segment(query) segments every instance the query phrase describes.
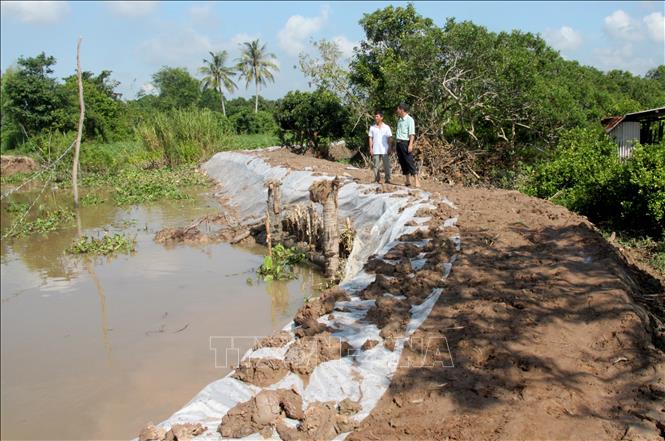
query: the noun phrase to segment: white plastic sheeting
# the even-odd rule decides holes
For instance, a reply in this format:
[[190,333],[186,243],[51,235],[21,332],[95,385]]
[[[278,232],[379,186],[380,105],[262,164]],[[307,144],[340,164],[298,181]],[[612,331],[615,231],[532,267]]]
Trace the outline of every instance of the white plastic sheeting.
[[[307,385],[296,375],[292,373],[265,389],[295,388],[303,398],[305,409],[311,402],[340,401],[347,398],[360,402],[361,410],[354,418],[359,421],[368,415],[388,387],[399,362],[405,340],[424,322],[442,292],[437,288],[419,305],[413,306],[405,337],[397,340],[394,352],[385,348],[377,326],[361,321],[374,304],[374,300],[364,300],[356,295],[373,281],[375,277],[361,270],[371,254],[383,255],[396,245],[400,236],[416,230],[430,219],[414,217],[420,207],[434,208],[430,201],[430,194],[423,191],[408,192],[403,190],[387,194],[376,192],[377,184],[358,184],[346,177],[339,192],[339,218],[351,218],[356,233],[353,250],[347,262],[345,277],[340,286],[348,292],[352,300],[335,304],[334,319],[326,315],[318,320],[335,329],[334,336],[348,342],[356,350],[368,339],[380,341],[375,347],[340,359],[321,363],[314,370]],[[267,193],[265,183],[270,180],[282,181],[282,203],[286,205],[309,201],[309,186],[317,180],[334,178],[330,176],[315,176],[311,171],[292,171],[282,167],[274,167],[252,153],[224,152],[216,155],[202,167],[206,174],[224,184],[221,192],[237,209],[244,222],[251,223],[261,220],[265,214]],[[226,412],[237,404],[247,401],[263,389],[232,378],[231,374],[208,385],[188,403],[160,425],[167,429],[175,423],[199,422],[208,427],[207,431],[196,439],[220,440],[221,436],[216,430]],[[293,341],[283,348],[263,348],[246,353],[244,357],[284,358],[287,348]],[[447,277],[454,259],[440,268]],[[443,227],[452,227],[458,219],[450,218]],[[412,263],[419,267],[425,264],[421,257]],[[412,218],[418,226],[404,226]],[[459,237],[455,236],[452,240],[459,250]],[[283,329],[292,331],[294,326],[292,321]],[[263,439],[257,433],[245,439]],[[427,241],[423,240],[414,244],[422,247]],[[454,207],[446,198],[440,201]],[[272,438],[280,439],[275,431]]]

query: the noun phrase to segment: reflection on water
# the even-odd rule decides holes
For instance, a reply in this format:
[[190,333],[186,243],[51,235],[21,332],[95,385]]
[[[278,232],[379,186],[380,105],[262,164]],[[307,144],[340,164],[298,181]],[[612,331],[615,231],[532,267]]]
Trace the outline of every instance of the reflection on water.
[[[1,252],[1,435],[3,439],[125,439],[135,436],[146,421],[160,421],[182,406],[208,383],[225,375],[229,369],[215,368],[214,354],[210,349],[210,336],[266,335],[286,325],[306,297],[313,294],[321,278],[310,268],[300,268],[298,280],[265,284],[257,280],[254,271],[262,261],[263,248],[244,249],[223,244],[196,247],[178,246],[168,249],[153,243],[154,232],[165,226],[182,225],[218,209],[213,199],[199,194],[195,199],[124,208],[106,204],[81,208],[79,217],[69,226],[49,235],[2,241]],[[92,259],[69,256],[63,252],[79,234],[101,235],[104,230],[136,236],[138,250],[134,255]],[[12,221],[2,200],[2,230],[8,228]],[[19,194],[15,200],[29,200],[30,194]],[[46,203],[55,203],[60,196],[52,194]]]

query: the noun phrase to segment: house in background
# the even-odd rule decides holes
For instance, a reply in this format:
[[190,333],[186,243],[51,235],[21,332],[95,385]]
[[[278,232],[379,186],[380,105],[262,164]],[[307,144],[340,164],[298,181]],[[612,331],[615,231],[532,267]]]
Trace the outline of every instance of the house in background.
[[601,121],[605,129],[606,133],[613,137],[618,146],[618,152],[621,159],[629,157],[633,146],[636,141],[642,144],[650,144],[657,143],[663,139],[665,124],[665,107],[658,108],[627,114],[623,116],[616,116],[605,118]]

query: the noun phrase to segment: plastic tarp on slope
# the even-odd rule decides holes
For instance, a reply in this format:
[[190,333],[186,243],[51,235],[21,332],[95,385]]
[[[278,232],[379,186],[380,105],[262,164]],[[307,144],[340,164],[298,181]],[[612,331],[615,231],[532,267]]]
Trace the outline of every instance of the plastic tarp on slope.
[[[374,300],[362,300],[355,294],[369,285],[376,277],[361,270],[371,254],[383,255],[398,243],[398,237],[424,227],[404,225],[412,219],[419,226],[429,219],[416,217],[416,213],[421,207],[435,208],[427,192],[402,190],[390,193],[376,193],[377,184],[358,184],[348,177],[340,176],[343,182],[339,192],[339,217],[351,219],[356,233],[353,250],[348,260],[344,279],[340,286],[350,294],[351,300],[337,305],[333,319],[324,316],[318,320],[335,329],[334,336],[348,342],[353,348],[358,348],[369,338],[380,342],[376,346],[357,355],[321,363],[314,370],[307,385],[296,375],[292,373],[265,389],[295,388],[302,396],[305,408],[312,402],[341,401],[346,398],[361,402],[361,411],[353,417],[359,421],[366,417],[386,390],[397,367],[405,341],[426,319],[442,290],[436,289],[420,304],[412,307],[405,338],[397,340],[394,352],[386,349],[377,326],[361,321],[374,304]],[[310,171],[295,171],[282,167],[272,166],[259,157],[248,152],[225,152],[217,154],[202,166],[208,175],[222,184],[221,196],[226,197],[237,210],[243,222],[250,224],[261,220],[265,216],[267,194],[266,183],[271,180],[281,181],[281,203],[287,205],[309,201],[309,187],[317,180],[335,178],[331,176],[316,176]],[[160,425],[167,429],[175,423],[200,422],[209,429],[196,439],[222,439],[216,429],[225,413],[237,404],[247,401],[263,389],[232,378],[231,374],[208,385],[188,403]],[[284,359],[286,348],[263,348],[248,352],[242,357],[259,357]],[[446,276],[456,255],[450,262],[443,265],[442,270]],[[457,219],[451,217],[443,227],[453,227]],[[451,240],[459,247],[459,236],[451,236]],[[246,439],[263,439],[257,432]],[[284,329],[293,332],[294,325],[292,321]],[[422,259],[415,258],[412,263],[422,266]],[[444,198],[441,202],[454,206]],[[272,438],[280,439],[275,431]]]

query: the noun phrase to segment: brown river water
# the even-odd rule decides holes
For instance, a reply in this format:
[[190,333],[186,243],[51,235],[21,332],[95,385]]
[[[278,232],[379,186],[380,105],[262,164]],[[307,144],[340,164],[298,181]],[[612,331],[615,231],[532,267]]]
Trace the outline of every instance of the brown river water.
[[[130,439],[149,421],[160,422],[188,402],[202,387],[230,372],[220,355],[216,364],[214,348],[223,353],[226,340],[211,337],[267,335],[287,324],[308,295],[315,295],[322,279],[312,268],[299,267],[296,281],[265,283],[257,280],[255,269],[262,263],[263,247],[243,248],[223,244],[165,247],[152,241],[155,232],[166,226],[182,226],[199,217],[220,210],[211,196],[202,191],[189,200],[160,202],[131,207],[118,207],[108,203],[79,209],[81,234],[100,235],[105,230],[137,237],[137,249],[134,254],[90,259],[64,254],[64,250],[80,233],[75,225],[47,234],[1,241],[1,439]],[[7,200],[2,200],[2,231],[11,226],[12,217],[5,211]],[[240,355],[252,345],[251,337],[234,340]],[[33,193],[11,195],[14,200],[29,201]],[[45,202],[59,199],[65,195],[46,195]]]

